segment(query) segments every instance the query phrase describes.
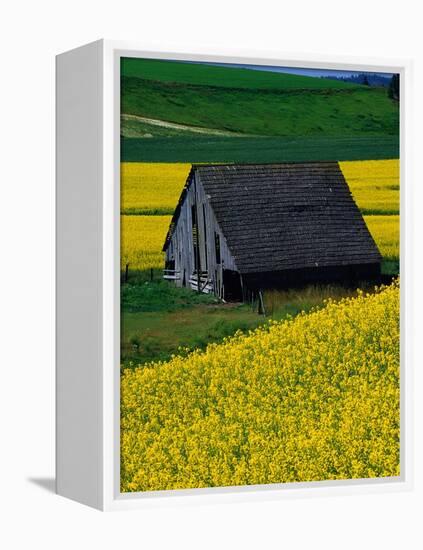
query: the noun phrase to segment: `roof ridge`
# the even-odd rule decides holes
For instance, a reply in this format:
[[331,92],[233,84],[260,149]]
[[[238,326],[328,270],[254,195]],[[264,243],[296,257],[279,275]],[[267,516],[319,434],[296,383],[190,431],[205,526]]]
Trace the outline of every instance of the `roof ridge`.
[[325,165],[331,164],[336,165],[340,164],[338,160],[314,160],[312,161],[294,161],[272,162],[266,162],[262,163],[254,162],[245,162],[241,163],[233,162],[229,162],[223,163],[219,162],[213,163],[214,162],[206,163],[191,163],[192,169],[202,168],[206,168],[233,167],[256,166],[260,167],[271,166],[285,166],[290,165],[307,166],[313,164],[321,165]]

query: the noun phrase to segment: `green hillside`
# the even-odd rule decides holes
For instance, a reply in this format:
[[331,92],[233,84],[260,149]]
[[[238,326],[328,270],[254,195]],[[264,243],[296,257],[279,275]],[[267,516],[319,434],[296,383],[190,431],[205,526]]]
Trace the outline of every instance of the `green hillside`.
[[212,86],[236,88],[276,90],[297,89],[349,89],[362,87],[357,85],[340,81],[315,78],[311,77],[232,67],[233,66],[224,67],[215,65],[133,58],[123,58],[121,62],[121,74],[125,77],[134,77],[168,83],[191,84],[205,86]]
[[[393,158],[397,154],[399,126],[399,103],[389,99],[385,89],[362,86],[332,80],[248,69],[176,62],[126,58],[122,60],[121,106],[122,118],[121,134],[123,138],[122,156],[127,160],[176,161],[239,161],[245,159],[269,161],[327,159]],[[232,133],[231,137],[217,136],[219,132]],[[195,133],[199,127],[202,135]]]
[[123,95],[122,100],[122,113],[135,115],[195,126],[199,126],[263,136],[337,135],[348,136],[366,133],[367,135],[394,134],[398,132],[398,107],[388,98],[385,89],[362,87],[353,88],[346,91],[327,89],[283,91],[279,90],[255,90],[186,85],[182,86],[133,78],[124,78],[122,82]]

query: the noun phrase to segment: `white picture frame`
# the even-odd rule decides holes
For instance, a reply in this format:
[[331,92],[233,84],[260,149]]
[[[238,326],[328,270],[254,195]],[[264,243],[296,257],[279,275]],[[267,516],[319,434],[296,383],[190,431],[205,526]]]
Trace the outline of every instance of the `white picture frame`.
[[[411,118],[411,63],[407,60],[394,60],[297,55],[292,53],[223,51],[183,53],[149,49],[134,43],[100,40],[57,56],[56,156],[57,206],[57,338],[56,387],[56,476],[58,494],[102,510],[111,510],[181,503],[189,504],[371,493],[410,490],[413,478],[413,390],[413,372],[410,341],[411,238],[412,234],[411,208],[412,192],[409,122]],[[134,57],[179,60],[274,65],[295,67],[400,73],[401,91],[400,119],[401,199],[401,445],[401,477],[391,478],[278,484],[270,485],[126,493],[120,493],[119,450],[120,306],[119,301],[120,127],[120,57]]]

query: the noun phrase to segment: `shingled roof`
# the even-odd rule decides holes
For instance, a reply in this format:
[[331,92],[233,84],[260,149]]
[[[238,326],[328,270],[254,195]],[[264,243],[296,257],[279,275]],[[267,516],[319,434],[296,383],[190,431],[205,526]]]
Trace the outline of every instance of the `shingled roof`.
[[[194,171],[203,187],[238,268],[241,273],[254,273],[313,267],[376,263],[381,261],[381,256],[352,197],[351,193],[337,162],[312,162],[304,163],[221,165],[194,166],[188,179],[187,186]],[[177,222],[175,210],[173,225]]]

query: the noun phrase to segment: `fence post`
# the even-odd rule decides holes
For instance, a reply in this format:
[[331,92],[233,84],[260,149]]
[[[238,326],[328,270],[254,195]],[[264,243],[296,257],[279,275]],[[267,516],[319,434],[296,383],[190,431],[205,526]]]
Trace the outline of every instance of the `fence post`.
[[263,314],[261,315],[266,316],[265,307],[264,305],[263,294],[261,290],[259,290],[258,295],[259,299],[258,310],[258,314]]

